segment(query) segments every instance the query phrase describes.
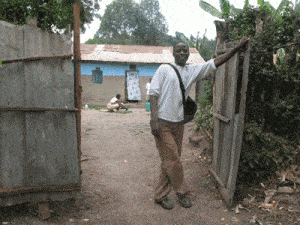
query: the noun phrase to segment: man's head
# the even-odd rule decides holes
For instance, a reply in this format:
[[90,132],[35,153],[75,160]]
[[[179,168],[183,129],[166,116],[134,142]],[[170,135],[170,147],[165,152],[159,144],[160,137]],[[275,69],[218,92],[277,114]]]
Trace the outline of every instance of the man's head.
[[173,47],[173,55],[175,59],[175,63],[178,65],[183,66],[185,65],[188,59],[189,55],[189,46],[186,44],[182,42],[181,42],[177,44]]
[[116,96],[117,99],[120,99],[121,97],[120,93],[119,95],[118,93]]

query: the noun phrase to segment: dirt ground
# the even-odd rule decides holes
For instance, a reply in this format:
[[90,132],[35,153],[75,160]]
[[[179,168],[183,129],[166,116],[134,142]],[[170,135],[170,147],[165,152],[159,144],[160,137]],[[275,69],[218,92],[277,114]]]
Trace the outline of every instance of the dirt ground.
[[[175,205],[174,209],[166,210],[155,204],[153,198],[154,188],[158,178],[160,168],[160,160],[149,125],[150,113],[145,110],[144,103],[130,103],[130,113],[123,112],[111,113],[100,110],[92,109],[82,110],[82,157],[81,161],[82,171],[82,189],[79,198],[61,202],[52,202],[49,207],[52,211],[51,216],[48,220],[41,221],[37,216],[35,208],[25,204],[17,206],[1,209],[0,221],[4,224],[67,224],[118,224],[122,225],[141,224],[192,225],[197,224],[205,225],[224,224],[261,224],[257,222],[251,223],[253,216],[257,216],[257,220],[264,224],[295,224],[296,219],[289,220],[290,214],[295,218],[299,218],[299,192],[296,197],[286,198],[286,202],[294,200],[294,206],[298,205],[288,212],[287,206],[292,204],[281,204],[283,214],[279,214],[272,211],[263,211],[257,207],[246,206],[237,213],[224,204],[218,191],[210,180],[208,169],[211,164],[211,156],[202,152],[209,146],[205,140],[197,147],[189,142],[189,137],[194,136],[194,123],[185,124],[182,160],[184,167],[185,177],[192,194],[193,207],[187,209],[180,207],[173,192],[171,197]],[[95,105],[105,105],[110,96],[120,89],[108,93],[99,88],[97,94],[90,94],[90,98],[87,97],[87,91],[82,94],[86,104]],[[116,80],[114,88],[119,85]],[[100,95],[99,99],[92,96]],[[85,84],[83,91],[87,90]],[[111,86],[106,90],[112,90]]]
[[[154,139],[151,134],[149,125],[150,113],[143,109],[132,108],[132,113],[109,113],[96,110],[83,110],[83,155],[89,160],[82,162],[84,191],[84,205],[91,207],[83,216],[91,219],[92,224],[192,224],[230,224],[233,219],[243,223],[248,222],[251,215],[244,213],[237,215],[226,208],[208,178],[207,168],[203,167],[200,158],[201,148],[192,146],[187,139],[193,131],[192,123],[187,125],[184,140],[182,161],[184,165],[186,178],[192,191],[194,206],[189,209],[181,208],[178,204],[170,212],[153,203],[153,191],[159,172],[160,160],[155,145]],[[96,219],[90,217],[91,210],[97,215]],[[175,203],[176,199],[173,193],[172,197]]]
[[159,174],[160,159],[156,150],[154,140],[149,128],[150,113],[143,108],[131,108],[131,113],[111,113],[93,109],[82,110],[82,189],[79,199],[51,203],[52,217],[44,221],[39,220],[33,208],[25,206],[17,206],[1,211],[3,224],[117,224],[173,224],[191,225],[196,224],[210,225],[215,224],[252,224],[248,222],[256,215],[263,224],[297,224],[286,222],[279,223],[282,219],[278,220],[269,212],[259,213],[257,208],[252,209],[248,208],[243,209],[237,214],[234,210],[227,208],[223,202],[219,193],[210,180],[208,170],[212,159],[206,154],[201,154],[208,145],[204,140],[198,147],[189,142],[189,137],[194,135],[193,122],[185,125],[182,160],[184,167],[186,179],[192,193],[193,207],[186,209],[179,206],[173,192],[171,196],[176,207],[171,210],[162,209],[159,205],[154,204],[153,197],[154,188]]

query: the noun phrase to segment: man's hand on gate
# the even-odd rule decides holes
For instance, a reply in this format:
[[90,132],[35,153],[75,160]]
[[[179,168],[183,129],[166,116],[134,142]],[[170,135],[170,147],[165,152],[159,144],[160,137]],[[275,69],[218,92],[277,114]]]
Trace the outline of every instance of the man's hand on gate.
[[227,52],[221,55],[214,59],[215,66],[218,67],[224,64],[225,63],[238,51],[250,41],[252,40],[249,38],[245,38],[243,39],[242,39],[238,45],[231,49]]

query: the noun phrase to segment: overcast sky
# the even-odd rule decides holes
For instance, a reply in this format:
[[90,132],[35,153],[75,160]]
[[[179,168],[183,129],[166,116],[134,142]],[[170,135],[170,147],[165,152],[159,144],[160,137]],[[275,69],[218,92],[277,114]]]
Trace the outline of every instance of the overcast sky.
[[[213,21],[219,19],[212,16],[208,13],[201,9],[199,5],[199,0],[159,0],[161,12],[165,17],[168,25],[169,30],[169,34],[174,36],[176,31],[184,33],[188,38],[191,35],[197,36],[198,31],[201,37],[204,33],[207,28],[206,36],[210,39],[214,39],[216,35],[215,27]],[[96,20],[90,24],[85,33],[81,35],[81,43],[83,43],[89,39],[94,37],[94,35],[100,26],[100,20]],[[106,5],[110,4],[113,0],[103,0],[100,4],[101,9],[99,14],[103,15],[106,7]],[[244,0],[230,0],[231,4],[238,8],[242,8],[244,4]],[[206,0],[210,4],[219,9],[219,0]],[[281,0],[271,0],[269,1],[276,9],[281,1]],[[257,0],[249,0],[250,4],[256,6]],[[139,0],[135,0],[136,2],[140,2]],[[295,0],[291,1],[295,3]]]

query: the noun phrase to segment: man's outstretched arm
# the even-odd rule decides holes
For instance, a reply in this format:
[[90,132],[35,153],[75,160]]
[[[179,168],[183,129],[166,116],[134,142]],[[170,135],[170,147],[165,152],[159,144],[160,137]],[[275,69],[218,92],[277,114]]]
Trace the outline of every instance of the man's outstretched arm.
[[247,39],[243,39],[237,46],[226,53],[222,55],[215,59],[214,60],[215,66],[218,67],[220,66],[229,60],[237,51],[248,43],[249,40],[250,42],[250,38],[245,38]]

